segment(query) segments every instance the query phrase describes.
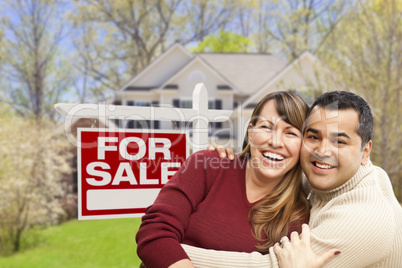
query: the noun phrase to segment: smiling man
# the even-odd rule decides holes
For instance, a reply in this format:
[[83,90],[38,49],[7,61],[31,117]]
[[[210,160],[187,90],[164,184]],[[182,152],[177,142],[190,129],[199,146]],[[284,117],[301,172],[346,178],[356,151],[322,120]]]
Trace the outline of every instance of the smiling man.
[[395,197],[387,174],[380,168],[373,165],[369,159],[372,145],[371,137],[373,126],[373,118],[368,104],[360,97],[350,92],[337,91],[326,93],[318,98],[309,111],[303,134],[303,143],[301,151],[301,162],[303,170],[308,179],[312,196],[310,199],[312,206],[309,225],[312,230],[311,244],[314,252],[320,254],[326,249],[334,247],[339,248],[343,253],[328,262],[327,267],[402,267],[402,209]]
[[372,116],[369,108],[366,102],[356,95],[346,92],[332,92],[326,94],[319,98],[310,110],[303,137],[303,145],[301,153],[301,162],[304,172],[313,188],[326,191],[334,189],[342,185],[355,175],[361,165],[365,166],[368,162],[372,144],[371,137],[373,122]]
[[[311,229],[311,246],[314,253],[319,255],[332,248],[340,249],[341,253],[326,263],[324,267],[402,267],[402,209],[395,196],[388,175],[380,168],[373,165],[370,160],[370,155],[372,144],[371,137],[373,126],[373,120],[369,105],[360,97],[350,92],[336,91],[327,93],[319,97],[309,110],[303,133],[302,147],[300,160],[303,170],[309,181],[306,185],[306,189],[310,194],[311,209],[309,225]],[[195,267],[277,267],[278,260],[272,249],[269,255],[261,255],[255,252],[250,254],[233,252],[204,250],[183,245]]]

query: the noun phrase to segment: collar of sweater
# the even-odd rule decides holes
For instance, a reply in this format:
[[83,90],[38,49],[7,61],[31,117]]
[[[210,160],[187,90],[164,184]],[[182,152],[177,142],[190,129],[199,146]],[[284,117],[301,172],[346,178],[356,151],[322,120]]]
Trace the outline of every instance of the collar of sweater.
[[315,194],[317,199],[318,198],[322,200],[327,201],[328,201],[338,196],[351,190],[357,186],[362,180],[366,176],[373,171],[374,167],[371,162],[370,160],[365,166],[361,165],[360,167],[354,176],[342,185],[336,188],[329,191],[322,191],[312,188],[312,190]]

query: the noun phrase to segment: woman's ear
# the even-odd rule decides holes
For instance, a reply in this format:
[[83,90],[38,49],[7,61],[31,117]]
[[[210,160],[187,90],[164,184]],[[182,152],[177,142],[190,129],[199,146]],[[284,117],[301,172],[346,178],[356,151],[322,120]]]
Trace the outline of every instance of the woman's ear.
[[372,141],[370,140],[371,141],[367,142],[363,150],[363,153],[361,163],[362,165],[366,165],[368,163],[372,146]]
[[252,126],[251,122],[248,126],[247,131],[248,135],[247,133],[248,137],[248,142],[250,143],[252,140],[253,124]]

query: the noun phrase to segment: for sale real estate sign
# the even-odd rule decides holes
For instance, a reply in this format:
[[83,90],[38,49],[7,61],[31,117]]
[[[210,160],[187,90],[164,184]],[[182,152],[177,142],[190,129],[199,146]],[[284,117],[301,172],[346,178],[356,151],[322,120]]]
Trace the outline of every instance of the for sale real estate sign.
[[153,203],[160,190],[180,167],[188,156],[187,139],[189,134],[182,131],[133,130],[111,131],[106,129],[86,128],[78,128],[78,157],[77,161],[78,183],[78,216],[79,220],[133,217],[139,217],[144,214],[146,208]]

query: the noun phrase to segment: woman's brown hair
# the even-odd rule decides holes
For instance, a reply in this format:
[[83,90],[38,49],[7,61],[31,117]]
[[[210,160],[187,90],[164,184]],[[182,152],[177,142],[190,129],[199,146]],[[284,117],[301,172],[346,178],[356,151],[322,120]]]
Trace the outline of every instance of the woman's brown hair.
[[[299,161],[295,167],[288,171],[282,180],[275,188],[272,193],[256,204],[249,212],[249,218],[254,230],[254,236],[264,243],[257,245],[257,250],[264,254],[268,252],[270,247],[280,240],[282,236],[287,236],[292,223],[299,224],[303,223],[308,218],[310,210],[310,206],[305,193],[302,189],[301,185],[302,171]],[[301,97],[294,93],[285,91],[280,91],[268,94],[258,103],[253,112],[250,122],[251,126],[255,126],[262,109],[265,104],[270,100],[274,100],[276,110],[283,120],[301,131],[305,120],[308,108],[307,104]],[[250,157],[250,144],[248,140],[248,130],[243,143],[243,150],[239,156],[246,159]]]

